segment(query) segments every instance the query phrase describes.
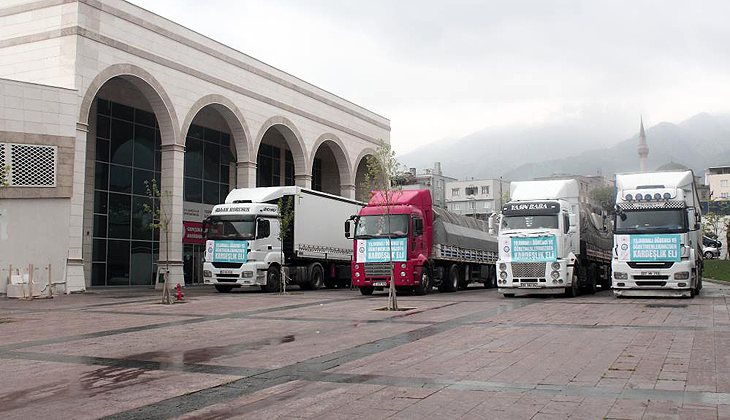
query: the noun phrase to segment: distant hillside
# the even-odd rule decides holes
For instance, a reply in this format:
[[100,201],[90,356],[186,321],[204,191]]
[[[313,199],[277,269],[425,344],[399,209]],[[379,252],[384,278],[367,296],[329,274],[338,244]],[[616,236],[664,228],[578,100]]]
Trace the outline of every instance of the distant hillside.
[[[510,180],[526,180],[559,172],[588,175],[595,174],[599,171],[608,176],[614,173],[638,170],[638,133],[626,140],[617,143],[609,138],[601,138],[593,133],[567,126],[548,126],[521,130],[484,130],[461,139],[432,144],[398,158],[408,166],[431,167],[434,161],[441,161],[444,174],[460,178],[468,177],[483,178],[502,176]],[[701,113],[679,124],[664,122],[646,129],[649,151],[648,165],[651,170],[671,161],[683,164],[701,175],[708,166],[730,164],[730,117]],[[605,148],[588,149],[587,145],[606,144]]]

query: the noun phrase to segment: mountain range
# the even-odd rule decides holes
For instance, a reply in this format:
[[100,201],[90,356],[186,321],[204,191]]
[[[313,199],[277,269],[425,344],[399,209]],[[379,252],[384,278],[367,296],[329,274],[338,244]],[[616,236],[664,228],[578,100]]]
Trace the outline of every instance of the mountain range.
[[[497,178],[501,176],[506,180],[527,180],[556,173],[591,175],[599,173],[609,177],[618,172],[630,172],[638,170],[638,132],[631,138],[618,142],[607,133],[595,132],[581,125],[559,124],[546,124],[538,126],[484,129],[459,139],[444,140],[425,145],[397,158],[408,167],[432,167],[435,161],[440,161],[444,175],[462,179]],[[649,149],[648,166],[650,170],[671,162],[683,165],[694,170],[696,175],[703,174],[707,167],[730,164],[730,116],[700,113],[678,124],[663,122],[645,129]]]

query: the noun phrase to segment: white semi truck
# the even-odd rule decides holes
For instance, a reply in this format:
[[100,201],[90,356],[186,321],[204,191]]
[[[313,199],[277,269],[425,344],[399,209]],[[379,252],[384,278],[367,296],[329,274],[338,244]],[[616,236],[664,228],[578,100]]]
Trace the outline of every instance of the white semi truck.
[[700,203],[692,171],[616,174],[617,195],[614,234],[615,245],[612,264],[614,293],[618,296],[657,296],[692,297],[699,293],[702,287],[702,244]]
[[598,284],[605,288],[609,288],[612,239],[604,216],[595,212],[580,200],[579,182],[572,180],[556,180],[513,182],[511,186],[511,200],[503,206],[499,234],[498,289],[506,298],[519,294],[565,294],[570,297],[579,294],[581,290],[594,293]]
[[[203,268],[204,283],[214,285],[219,292],[228,292],[241,286],[260,286],[264,291],[280,291],[282,265],[289,284],[297,284],[304,289],[317,289],[323,286],[331,287],[350,283],[350,264],[353,255],[352,242],[342,236],[342,223],[352,215],[358,213],[363,204],[354,200],[293,186],[235,189],[228,194],[225,204],[216,205],[204,223],[206,246]],[[292,220],[288,233],[282,242],[279,238],[280,226],[278,205],[280,198],[285,202],[291,202]]]

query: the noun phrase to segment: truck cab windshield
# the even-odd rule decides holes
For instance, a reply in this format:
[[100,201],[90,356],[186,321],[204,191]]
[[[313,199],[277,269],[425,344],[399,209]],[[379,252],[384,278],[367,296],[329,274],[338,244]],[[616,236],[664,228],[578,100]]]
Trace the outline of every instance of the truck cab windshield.
[[206,238],[213,240],[247,240],[254,239],[255,235],[256,221],[255,216],[211,216],[206,221]]
[[558,229],[558,215],[553,214],[551,215],[534,215],[506,216],[502,218],[502,229],[506,230],[517,229]]
[[[408,235],[409,228],[410,216],[402,214],[394,215],[383,215],[361,216],[357,225],[355,236],[358,239],[385,237],[391,236],[392,237],[404,237]],[[387,229],[390,225],[390,230]]]
[[616,216],[615,233],[620,234],[645,233],[678,233],[686,230],[686,215],[685,210],[679,209],[654,209],[650,210],[624,211]]

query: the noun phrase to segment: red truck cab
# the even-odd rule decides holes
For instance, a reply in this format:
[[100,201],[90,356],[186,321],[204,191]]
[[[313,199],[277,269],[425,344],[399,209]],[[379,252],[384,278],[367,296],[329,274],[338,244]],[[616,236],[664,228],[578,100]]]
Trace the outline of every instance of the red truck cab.
[[381,191],[374,192],[367,206],[363,208],[358,215],[353,217],[345,228],[349,238],[349,227],[354,224],[353,244],[354,248],[354,256],[351,264],[353,285],[359,288],[364,295],[369,295],[377,288],[389,287],[391,279],[394,279],[396,287],[413,288],[417,294],[426,294],[433,286],[432,273],[429,260],[433,244],[433,211],[430,190],[404,190],[386,193]]

